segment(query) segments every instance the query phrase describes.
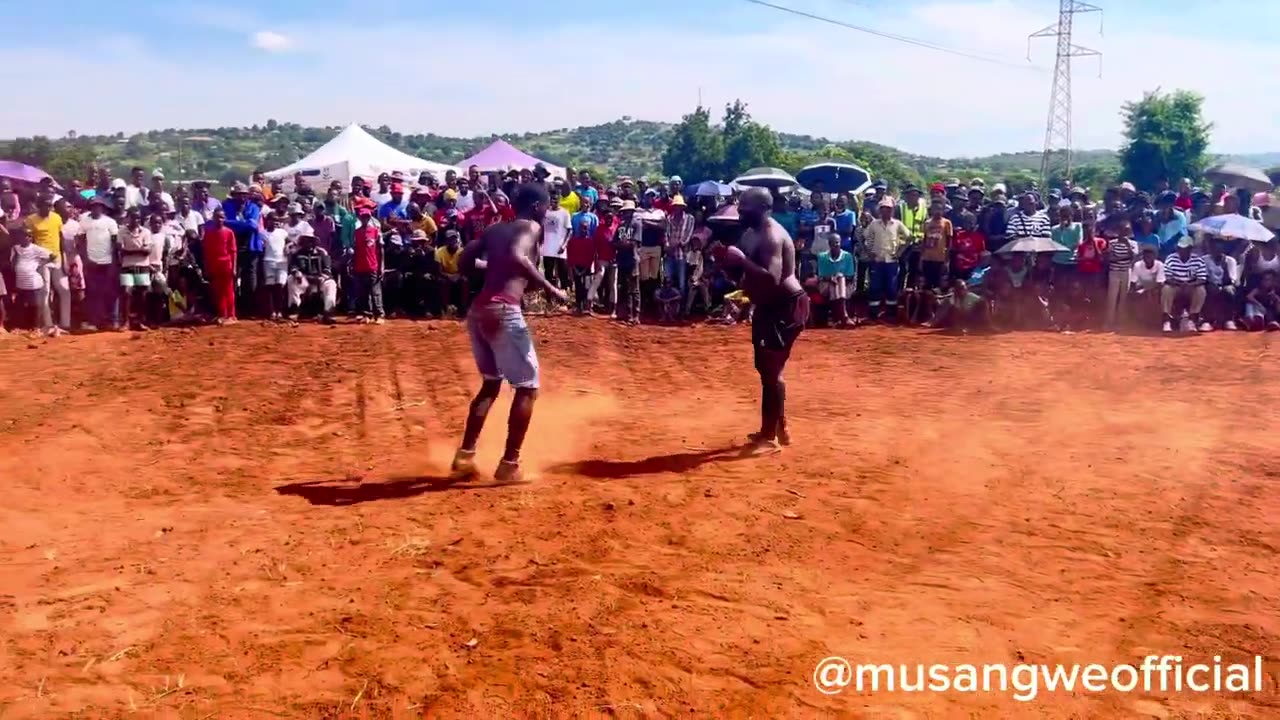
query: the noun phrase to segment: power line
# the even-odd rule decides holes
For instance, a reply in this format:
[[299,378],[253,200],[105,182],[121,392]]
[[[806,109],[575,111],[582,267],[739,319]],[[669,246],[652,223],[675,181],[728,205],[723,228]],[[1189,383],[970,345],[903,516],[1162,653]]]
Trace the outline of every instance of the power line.
[[1016,69],[1043,72],[1045,69],[1032,65],[1020,64],[944,46],[924,40],[890,33],[862,26],[761,0],[743,0],[746,2],[814,20],[922,48]]

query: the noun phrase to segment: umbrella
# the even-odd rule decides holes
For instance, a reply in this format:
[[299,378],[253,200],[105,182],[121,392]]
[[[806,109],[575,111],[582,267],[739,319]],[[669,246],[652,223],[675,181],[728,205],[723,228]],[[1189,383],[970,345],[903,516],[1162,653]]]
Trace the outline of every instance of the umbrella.
[[708,180],[698,184],[691,188],[692,195],[698,197],[726,197],[732,194],[732,189],[729,185],[712,180]]
[[1056,252],[1068,252],[1068,248],[1048,238],[1027,237],[1010,241],[996,251],[997,254]]
[[870,175],[865,169],[849,163],[835,162],[827,162],[807,166],[797,174],[796,179],[801,186],[814,191],[816,184],[821,183],[824,192],[839,193],[854,193],[861,192],[871,185]]
[[1225,184],[1230,187],[1244,188],[1252,192],[1269,192],[1273,187],[1269,177],[1260,170],[1239,164],[1225,163],[1213,167],[1206,171],[1205,177],[1212,182]]
[[0,176],[14,180],[36,184],[40,182],[45,178],[50,177],[47,173],[38,168],[15,161],[0,161]]
[[773,167],[752,168],[734,180],[735,184],[753,187],[770,188],[774,189],[797,185],[797,180],[784,170]]
[[1274,233],[1264,225],[1250,218],[1233,213],[1206,218],[1189,226],[1189,231],[1200,232],[1228,239],[1261,242],[1269,241],[1274,238]]

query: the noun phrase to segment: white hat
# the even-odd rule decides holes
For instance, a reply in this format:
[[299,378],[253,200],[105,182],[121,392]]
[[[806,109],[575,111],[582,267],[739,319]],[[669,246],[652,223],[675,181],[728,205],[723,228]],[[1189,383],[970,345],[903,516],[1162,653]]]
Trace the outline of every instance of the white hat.
[[1003,183],[996,183],[992,188],[992,194],[998,192],[1007,194],[1007,186]]
[[164,179],[164,174],[162,169],[157,168],[152,171],[151,177],[155,179]]
[[111,184],[111,189],[122,189],[127,187],[126,182],[121,178],[115,178]]

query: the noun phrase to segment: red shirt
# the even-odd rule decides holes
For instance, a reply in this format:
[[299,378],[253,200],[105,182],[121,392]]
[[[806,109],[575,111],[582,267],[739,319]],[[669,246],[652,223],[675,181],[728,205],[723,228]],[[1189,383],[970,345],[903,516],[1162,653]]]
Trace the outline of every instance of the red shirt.
[[1190,212],[1193,208],[1193,200],[1190,194],[1179,195],[1175,202],[1175,208]]
[[236,257],[236,242],[234,232],[226,226],[216,227],[211,224],[206,229],[203,236],[202,247],[203,255],[206,267],[234,266]]
[[981,254],[986,250],[986,239],[983,233],[976,230],[971,231],[961,230],[955,233],[953,241],[953,249],[955,253],[955,264],[958,270],[971,270],[977,267]]
[[1107,240],[1099,237],[1090,238],[1086,237],[1082,239],[1077,251],[1077,268],[1080,273],[1098,273],[1102,272]]
[[661,210],[665,213],[670,213],[671,207],[671,201],[668,197],[654,200],[653,207]]
[[353,267],[356,272],[379,272],[379,252],[381,245],[381,234],[378,228],[370,224],[363,227],[357,227],[354,238],[354,248]]
[[568,241],[566,249],[567,262],[570,267],[581,268],[589,267],[594,263],[596,246],[593,236],[585,236],[575,233]]
[[596,256],[601,263],[613,263],[616,257],[616,249],[613,244],[614,237],[620,222],[619,218],[613,216],[609,222],[600,222],[593,237]]

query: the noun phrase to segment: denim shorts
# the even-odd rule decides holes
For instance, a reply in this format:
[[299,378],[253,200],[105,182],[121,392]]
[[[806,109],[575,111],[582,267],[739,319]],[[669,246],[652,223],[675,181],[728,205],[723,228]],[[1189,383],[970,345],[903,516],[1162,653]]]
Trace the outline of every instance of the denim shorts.
[[539,387],[539,366],[531,336],[520,306],[503,303],[485,303],[473,305],[468,314],[467,323],[473,353],[478,370],[486,380],[504,380],[516,388],[535,389]]

